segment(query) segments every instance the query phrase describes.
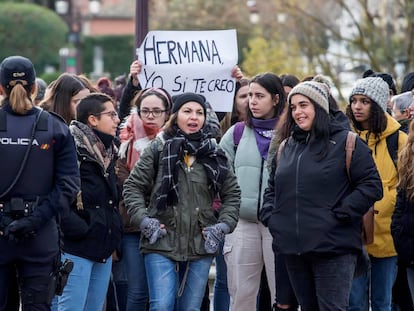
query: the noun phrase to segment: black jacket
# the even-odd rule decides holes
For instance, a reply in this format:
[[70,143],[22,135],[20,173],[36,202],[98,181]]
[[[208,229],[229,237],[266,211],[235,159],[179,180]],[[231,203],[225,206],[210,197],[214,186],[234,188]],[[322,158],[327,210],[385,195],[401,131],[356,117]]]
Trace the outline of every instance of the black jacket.
[[341,254],[351,252],[357,253],[361,248],[361,217],[374,202],[382,198],[382,184],[369,149],[362,140],[357,139],[350,169],[352,185],[347,175],[345,145],[348,131],[339,126],[331,130],[327,155],[323,160],[317,161],[309,149],[308,137],[291,136],[282,150],[277,169],[274,164],[264,198],[264,209],[271,212],[268,225],[279,253],[286,254],[302,254],[306,253],[325,254]]
[[406,198],[406,194],[404,190],[398,188],[396,207],[393,214],[392,218],[391,227],[391,233],[393,238],[394,244],[396,250],[398,255],[399,265],[409,266],[414,267],[414,202]]
[[80,161],[81,187],[83,209],[79,210],[76,205],[81,201],[75,202],[70,209],[62,218],[62,228],[64,236],[63,241],[63,251],[71,254],[98,262],[105,262],[108,257],[119,247],[122,235],[123,228],[121,217],[118,210],[119,193],[114,168],[114,162],[113,160],[105,173],[101,166],[90,156],[86,150],[78,147],[78,161]]

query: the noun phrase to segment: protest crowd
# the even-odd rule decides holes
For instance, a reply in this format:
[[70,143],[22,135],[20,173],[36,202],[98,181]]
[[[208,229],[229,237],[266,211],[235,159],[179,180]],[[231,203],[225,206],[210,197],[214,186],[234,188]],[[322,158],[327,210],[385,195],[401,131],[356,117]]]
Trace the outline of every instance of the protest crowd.
[[[345,109],[341,110],[332,93],[330,78],[320,74],[303,78],[284,73],[265,72],[246,78],[234,60],[223,79],[199,78],[193,90],[181,79],[177,90],[151,85],[159,79],[140,59],[131,61],[128,77],[117,77],[116,84],[105,76],[94,82],[83,75],[64,73],[49,84],[38,78],[30,58],[15,55],[0,61],[0,147],[2,176],[0,186],[0,310],[109,311],[153,310],[254,311],[278,310],[327,311],[342,310],[405,311],[414,310],[414,190],[414,73],[407,73],[399,93],[391,74],[368,70],[353,84]],[[213,91],[226,93],[231,102],[226,110],[218,97],[208,96]],[[218,45],[211,47],[212,61],[225,61]],[[153,53],[150,40],[146,49]],[[210,282],[212,266],[215,278]]]

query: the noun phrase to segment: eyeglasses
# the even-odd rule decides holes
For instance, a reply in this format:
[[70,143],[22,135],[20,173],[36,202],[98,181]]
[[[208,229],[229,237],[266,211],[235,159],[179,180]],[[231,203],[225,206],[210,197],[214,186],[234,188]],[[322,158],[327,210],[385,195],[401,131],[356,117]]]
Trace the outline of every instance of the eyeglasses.
[[103,112],[95,114],[94,114],[95,116],[106,115],[110,116],[112,120],[116,120],[118,117],[118,113],[115,111],[110,111],[106,112]]
[[147,118],[152,114],[154,118],[157,118],[161,116],[162,114],[162,113],[166,112],[166,110],[156,109],[152,110],[146,109],[142,109],[140,110],[139,111],[140,115]]

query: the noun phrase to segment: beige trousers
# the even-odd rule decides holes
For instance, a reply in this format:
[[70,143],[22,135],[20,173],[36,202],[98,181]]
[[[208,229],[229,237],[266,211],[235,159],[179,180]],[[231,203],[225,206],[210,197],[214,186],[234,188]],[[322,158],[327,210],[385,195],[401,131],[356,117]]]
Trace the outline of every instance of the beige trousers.
[[224,245],[223,252],[227,267],[227,272],[228,288],[231,300],[231,310],[238,311],[252,311],[256,310],[257,297],[260,283],[263,266],[265,266],[268,283],[271,293],[271,303],[275,303],[275,269],[274,254],[272,250],[272,237],[268,229],[261,223],[256,223],[250,222],[240,219],[234,232],[226,236]]

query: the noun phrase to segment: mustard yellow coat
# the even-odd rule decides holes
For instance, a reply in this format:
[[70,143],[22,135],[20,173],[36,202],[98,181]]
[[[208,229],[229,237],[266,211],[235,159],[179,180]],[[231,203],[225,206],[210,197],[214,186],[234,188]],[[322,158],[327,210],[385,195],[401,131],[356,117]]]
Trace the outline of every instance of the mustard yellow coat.
[[[398,180],[398,176],[393,162],[387,148],[386,141],[386,137],[399,130],[400,124],[387,113],[387,126],[384,132],[382,132],[379,141],[372,135],[367,139],[367,130],[357,133],[368,145],[372,152],[372,156],[377,167],[383,186],[383,198],[375,203],[374,208],[379,212],[375,215],[374,232],[374,240],[373,244],[367,245],[366,248],[369,254],[375,257],[380,258],[395,256],[397,255],[394,246],[390,227],[391,221],[391,217],[395,208],[396,198],[396,187]],[[408,136],[400,130],[398,144],[398,151],[399,153],[406,142]]]

